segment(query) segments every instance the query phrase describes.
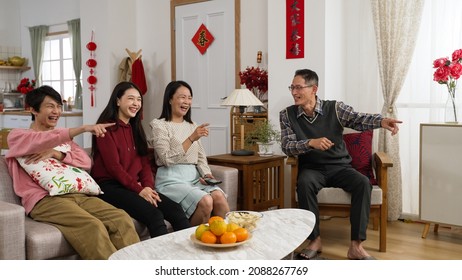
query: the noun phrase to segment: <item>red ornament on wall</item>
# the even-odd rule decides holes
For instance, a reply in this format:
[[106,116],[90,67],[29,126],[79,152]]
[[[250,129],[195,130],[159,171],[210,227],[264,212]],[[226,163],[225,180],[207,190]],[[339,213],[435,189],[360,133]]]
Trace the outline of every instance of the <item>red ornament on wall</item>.
[[304,58],[304,0],[286,0],[286,59]]
[[203,55],[212,43],[214,41],[214,37],[206,27],[203,23],[201,25],[191,40],[193,43],[197,48],[202,55]]
[[90,51],[90,59],[88,59],[86,63],[89,68],[90,75],[87,79],[87,81],[90,85],[89,90],[90,88],[91,97],[90,95],[91,101],[91,107],[94,107],[94,92],[97,88],[94,86],[97,82],[97,78],[95,75],[95,67],[97,66],[97,62],[94,57],[95,57],[95,50],[97,49],[97,45],[94,41],[94,33],[92,30],[91,40],[88,44],[87,42],[86,48]]
[[93,85],[97,83],[97,78],[95,76],[91,75],[92,76],[89,76],[87,80],[89,84]]
[[97,63],[96,60],[91,58],[92,59],[88,59],[86,63],[88,67],[92,68],[96,67]]

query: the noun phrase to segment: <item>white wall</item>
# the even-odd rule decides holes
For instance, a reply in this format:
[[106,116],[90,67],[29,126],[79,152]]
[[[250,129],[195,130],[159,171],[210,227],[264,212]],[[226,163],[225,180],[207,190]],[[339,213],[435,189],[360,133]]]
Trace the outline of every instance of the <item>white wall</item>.
[[[263,53],[263,61],[261,66],[269,69],[269,117],[273,124],[279,125],[279,111],[294,103],[287,87],[291,83],[295,69],[308,68],[317,72],[320,78],[319,93],[320,98],[343,100],[359,111],[375,112],[380,111],[382,101],[379,91],[377,73],[365,70],[364,64],[377,64],[373,26],[367,0],[349,0],[347,4],[340,0],[305,0],[305,57],[301,59],[285,59],[285,0],[257,0],[247,1],[241,0],[241,71],[247,66],[256,65],[256,54],[260,49]],[[170,0],[137,0],[133,1],[115,0],[41,0],[20,0],[20,41],[23,51],[23,56],[30,57],[29,33],[26,27],[41,24],[55,24],[64,23],[68,20],[81,17],[81,23],[83,64],[90,56],[84,45],[90,40],[92,29],[95,34],[98,83],[96,93],[96,107],[90,107],[88,85],[86,81],[89,69],[83,65],[84,92],[84,123],[94,123],[106,104],[113,87],[117,81],[117,69],[120,62],[126,55],[125,48],[135,51],[142,48],[143,62],[149,91],[145,96],[145,129],[151,119],[160,115],[163,92],[166,85],[171,80],[170,17]],[[13,43],[18,41],[14,31],[0,29],[0,33],[6,32]],[[0,4],[6,4],[14,7],[16,1],[0,0]],[[90,136],[86,136],[84,146],[90,147]],[[286,187],[290,175],[286,170]],[[286,192],[286,204],[290,196],[290,192]],[[3,27],[4,20],[0,19]]]
[[240,31],[241,37],[241,70],[244,70],[248,66],[257,66],[257,52],[262,50],[262,61],[259,67],[268,68],[268,28],[267,23],[268,19],[267,8],[269,0],[253,0],[251,1],[241,0],[241,27]]
[[[82,48],[83,96],[83,105],[84,109],[83,120],[84,123],[95,123],[98,117],[106,105],[114,87],[118,81],[117,72],[118,67],[122,58],[127,56],[124,48],[136,49],[136,15],[135,10],[136,2],[129,2],[122,0],[101,0],[97,1],[89,0],[80,0],[80,8]],[[94,41],[97,45],[95,52],[95,58],[98,63],[95,76],[99,79],[96,85],[95,98],[95,106],[91,108],[89,85],[87,81],[89,74],[89,68],[84,64],[90,57],[90,53],[85,46],[91,39],[92,30],[94,33]],[[84,134],[84,147],[91,147],[91,134]]]
[[0,0],[0,46],[17,47],[21,47],[21,32],[20,11],[20,2],[16,1],[8,0]]
[[[57,25],[67,25],[68,20],[79,18],[80,11],[79,6],[79,2],[72,0],[43,0],[39,1],[33,0],[19,0],[20,17],[21,41],[22,55],[30,60],[31,56],[30,38],[29,27],[40,25],[54,25],[50,28],[50,32]],[[23,75],[31,78],[35,78],[32,69]],[[30,61],[28,65],[32,67],[32,63]]]

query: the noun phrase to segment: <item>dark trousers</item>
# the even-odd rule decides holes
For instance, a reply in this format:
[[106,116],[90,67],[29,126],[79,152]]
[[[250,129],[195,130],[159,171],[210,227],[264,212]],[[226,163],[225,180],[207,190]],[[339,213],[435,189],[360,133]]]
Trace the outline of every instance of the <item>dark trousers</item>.
[[319,213],[317,195],[320,190],[325,187],[339,187],[351,194],[351,208],[350,213],[351,235],[351,240],[365,240],[367,227],[369,219],[371,195],[372,186],[368,178],[351,167],[351,165],[323,165],[306,167],[300,165],[297,182],[297,190],[298,200],[300,208],[308,210],[314,213],[316,217],[316,225],[308,239],[313,240],[320,235],[319,222]]
[[160,198],[162,201],[157,203],[159,207],[156,207],[147,201],[138,194],[126,188],[117,181],[106,181],[99,184],[104,194],[100,195],[100,198],[118,208],[125,210],[131,217],[144,224],[145,224],[149,231],[151,237],[159,236],[168,233],[164,219],[170,222],[175,231],[190,227],[189,221],[180,205],[167,197],[159,193]]

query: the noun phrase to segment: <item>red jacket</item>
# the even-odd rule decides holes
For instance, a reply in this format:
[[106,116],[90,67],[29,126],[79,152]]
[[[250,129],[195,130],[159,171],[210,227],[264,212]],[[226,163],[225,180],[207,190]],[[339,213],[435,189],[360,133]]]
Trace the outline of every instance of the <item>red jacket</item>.
[[112,180],[116,180],[126,187],[126,188],[138,193],[145,187],[154,187],[154,179],[149,162],[148,156],[139,156],[135,148],[131,125],[118,120],[117,125],[113,127],[109,127],[105,137],[97,137],[96,144],[98,149],[94,156],[94,164],[91,173],[92,177],[99,183],[105,181]]
[[137,85],[140,90],[142,95],[144,95],[147,91],[147,87],[144,69],[142,61],[139,57],[138,59],[137,59],[133,62],[132,67],[132,82]]

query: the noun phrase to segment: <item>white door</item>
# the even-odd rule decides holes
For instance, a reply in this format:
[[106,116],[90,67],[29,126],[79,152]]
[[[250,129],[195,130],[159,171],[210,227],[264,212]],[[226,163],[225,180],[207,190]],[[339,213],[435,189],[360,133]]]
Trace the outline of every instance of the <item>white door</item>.
[[[222,99],[230,94],[235,86],[235,45],[234,0],[214,0],[199,3],[179,6],[175,7],[176,79],[185,81],[191,85],[193,92],[192,120],[199,124],[209,123],[209,137],[203,137],[201,140],[208,155],[222,154],[230,151],[230,108],[220,106]],[[214,38],[214,40],[205,53],[201,54],[191,40],[201,25],[205,25]]]

